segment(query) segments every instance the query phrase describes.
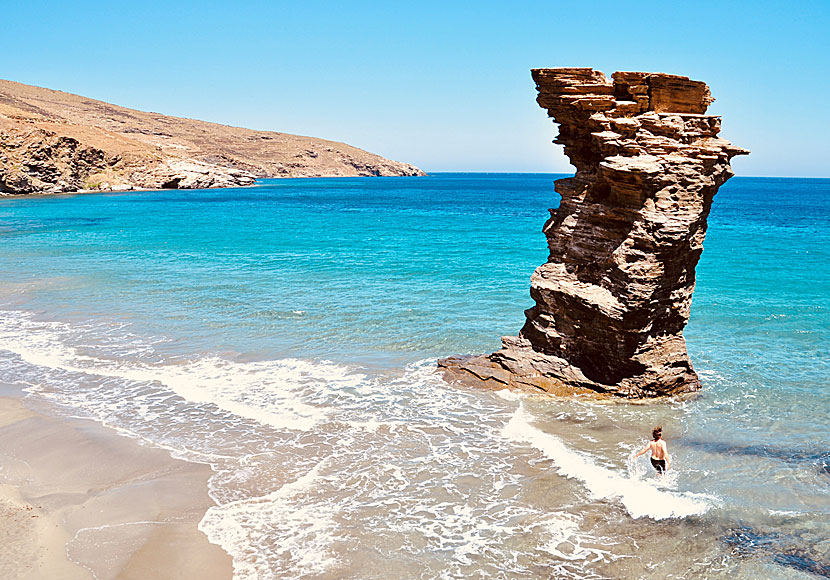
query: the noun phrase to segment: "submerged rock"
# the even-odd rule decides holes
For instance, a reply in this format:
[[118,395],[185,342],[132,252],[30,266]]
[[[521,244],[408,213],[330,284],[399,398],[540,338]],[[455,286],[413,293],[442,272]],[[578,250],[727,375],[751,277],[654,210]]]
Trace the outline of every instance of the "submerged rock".
[[498,385],[529,386],[556,393],[598,392],[636,398],[675,394],[697,390],[701,386],[688,357],[682,331],[688,321],[695,282],[695,268],[701,254],[711,202],[720,185],[733,175],[729,159],[749,152],[719,138],[721,117],[704,114],[713,99],[705,83],[662,73],[616,72],[609,81],[603,73],[587,68],[533,69],[539,103],[560,126],[558,142],[576,169],[576,176],[554,182],[562,201],[544,227],[550,252],[548,260],[531,277],[531,296],[537,305],[526,311],[527,320],[518,337],[503,337],[503,349],[489,355],[449,358],[438,361],[448,379]]

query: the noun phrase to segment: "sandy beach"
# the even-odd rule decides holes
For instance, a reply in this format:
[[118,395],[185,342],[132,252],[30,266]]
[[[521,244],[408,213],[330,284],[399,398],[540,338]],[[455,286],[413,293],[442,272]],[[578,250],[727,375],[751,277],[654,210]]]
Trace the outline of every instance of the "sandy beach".
[[207,482],[212,472],[209,466],[174,459],[164,450],[147,446],[89,420],[53,417],[30,409],[22,398],[0,396],[0,577],[7,580],[48,578],[52,580],[170,578],[231,579],[233,566],[230,557],[196,528],[202,516],[213,503],[207,492]]

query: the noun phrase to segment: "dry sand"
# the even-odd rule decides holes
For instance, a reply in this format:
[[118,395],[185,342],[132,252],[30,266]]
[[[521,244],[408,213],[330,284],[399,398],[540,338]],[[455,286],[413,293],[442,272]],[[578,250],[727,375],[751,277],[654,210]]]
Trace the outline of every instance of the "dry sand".
[[207,493],[207,481],[212,472],[209,466],[174,459],[164,450],[146,446],[89,420],[50,417],[30,410],[21,398],[0,396],[0,576],[3,580],[148,579],[184,579],[215,580],[232,578],[232,559],[197,529],[198,522],[213,503]]

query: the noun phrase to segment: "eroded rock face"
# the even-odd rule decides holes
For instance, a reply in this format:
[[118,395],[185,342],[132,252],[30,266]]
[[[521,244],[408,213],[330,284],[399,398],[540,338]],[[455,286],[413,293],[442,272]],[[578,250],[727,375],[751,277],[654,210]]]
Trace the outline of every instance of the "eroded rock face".
[[517,337],[503,337],[503,349],[486,356],[446,358],[438,362],[450,379],[509,385],[526,385],[558,393],[599,392],[638,398],[682,393],[699,389],[699,380],[689,360],[682,331],[688,321],[695,278],[713,195],[731,175],[730,158],[749,152],[719,138],[720,117],[704,114],[713,100],[706,84],[675,75],[617,71],[609,81],[603,73],[587,68],[533,69],[539,103],[560,126],[559,142],[576,170],[575,176],[554,183],[563,200],[544,227],[550,252],[548,262],[537,268],[531,279],[531,296],[537,304],[526,312],[527,321]]
[[292,177],[404,176],[425,174],[410,164],[393,161],[345,144],[309,137],[245,129],[133,110],[72,94],[0,80],[0,195],[68,192],[84,190],[100,191],[167,188],[185,189],[252,185],[257,178]]
[[180,189],[245,186],[255,184],[256,177],[249,172],[229,167],[192,160],[168,159],[149,157],[138,159],[127,159],[115,152],[103,150],[74,138],[39,128],[12,128],[0,126],[0,195],[11,194],[52,193],[91,190],[118,190],[171,188]]

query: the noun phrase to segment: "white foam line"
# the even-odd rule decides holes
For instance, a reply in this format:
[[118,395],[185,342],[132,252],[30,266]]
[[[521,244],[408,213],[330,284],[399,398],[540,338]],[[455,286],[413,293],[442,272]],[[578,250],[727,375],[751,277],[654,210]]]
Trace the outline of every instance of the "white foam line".
[[[548,536],[547,541],[538,548],[562,560],[571,561],[579,561],[596,562],[615,558],[610,550],[606,550],[596,547],[587,547],[582,544],[597,545],[599,540],[581,531],[577,522],[577,516],[570,514],[552,514],[552,517],[541,523]],[[562,546],[570,546],[570,550],[563,550]]]
[[337,510],[335,506],[298,501],[297,497],[313,488],[319,479],[324,460],[307,473],[296,480],[285,484],[277,490],[263,496],[238,500],[209,509],[199,524],[198,529],[206,534],[211,542],[219,545],[232,556],[234,565],[234,577],[238,580],[259,580],[282,577],[280,570],[270,569],[268,561],[263,561],[262,555],[250,549],[268,537],[269,529],[276,528],[284,539],[279,547],[280,556],[289,559],[292,576],[301,576],[305,573],[319,573],[338,562],[328,548],[333,540],[332,530],[336,527],[332,511]]
[[187,518],[181,517],[178,519],[173,519],[166,521],[149,520],[145,521],[134,521],[111,524],[106,524],[98,526],[86,527],[78,529],[70,542],[74,540],[78,540],[81,534],[91,532],[131,526],[152,525],[165,525],[178,523],[185,520]]
[[150,366],[140,362],[109,361],[78,354],[75,349],[63,344],[53,333],[21,316],[14,325],[4,326],[0,331],[0,347],[16,354],[29,364],[71,372],[143,382],[161,383],[186,400],[194,403],[213,404],[230,413],[278,428],[307,431],[328,417],[327,410],[298,401],[297,392],[311,382],[345,381],[351,384],[363,377],[355,375],[350,381],[348,369],[329,363],[312,363],[294,359],[245,363],[236,363],[215,357],[207,357],[181,365]]
[[495,392],[496,395],[505,400],[510,401],[516,401],[522,399],[522,394],[518,392],[512,390],[508,388],[504,388],[499,390]]
[[590,456],[570,449],[555,436],[542,431],[531,424],[531,416],[521,404],[503,429],[503,435],[511,441],[528,443],[539,450],[555,463],[558,474],[582,481],[593,498],[618,500],[623,504],[630,515],[635,518],[648,517],[655,519],[680,518],[706,513],[710,506],[701,494],[679,493],[660,490],[650,483],[625,477],[614,471],[597,465]]

